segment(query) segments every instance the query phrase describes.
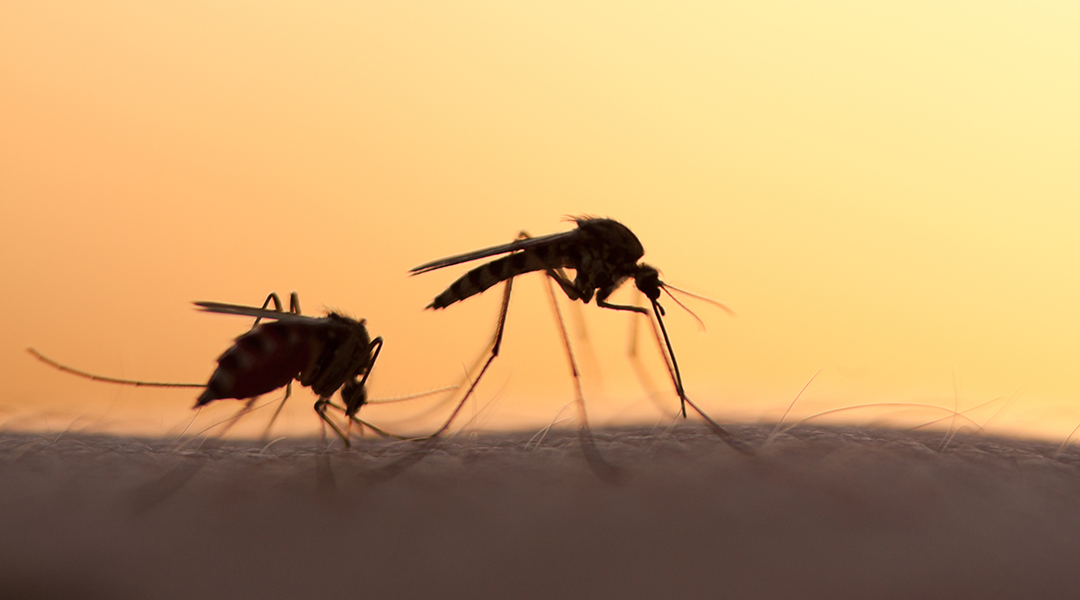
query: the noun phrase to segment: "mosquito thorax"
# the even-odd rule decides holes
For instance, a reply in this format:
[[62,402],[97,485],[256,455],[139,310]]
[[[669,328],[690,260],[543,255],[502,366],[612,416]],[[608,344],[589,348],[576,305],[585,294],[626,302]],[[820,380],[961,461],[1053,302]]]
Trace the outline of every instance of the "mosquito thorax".
[[612,219],[592,217],[581,217],[574,219],[580,230],[588,232],[593,239],[593,243],[600,242],[617,252],[619,261],[626,261],[632,264],[641,258],[644,254],[644,249],[640,241],[632,231],[621,223]]

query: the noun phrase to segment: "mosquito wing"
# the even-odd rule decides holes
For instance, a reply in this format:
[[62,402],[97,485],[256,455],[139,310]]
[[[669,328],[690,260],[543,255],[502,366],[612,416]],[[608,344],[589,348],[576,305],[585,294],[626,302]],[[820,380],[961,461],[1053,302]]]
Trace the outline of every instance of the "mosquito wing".
[[445,267],[472,261],[487,257],[536,247],[564,241],[580,234],[580,230],[571,230],[571,231],[547,235],[534,238],[521,239],[505,244],[441,259],[421,265],[410,270],[411,275],[424,273]]
[[322,318],[299,315],[292,313],[248,306],[214,302],[199,301],[194,303],[202,311],[215,313],[236,315],[270,319],[286,322],[302,322],[321,321]]

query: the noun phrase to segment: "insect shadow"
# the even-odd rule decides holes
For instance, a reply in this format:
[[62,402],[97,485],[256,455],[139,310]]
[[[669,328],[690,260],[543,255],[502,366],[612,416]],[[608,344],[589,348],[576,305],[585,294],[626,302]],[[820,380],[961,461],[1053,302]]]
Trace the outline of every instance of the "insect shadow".
[[[747,454],[751,453],[750,446],[719,425],[687,396],[668,332],[663,320],[665,313],[659,302],[661,290],[681,305],[668,289],[684,292],[661,281],[657,269],[639,261],[645,252],[638,238],[626,227],[613,219],[590,217],[573,218],[577,226],[574,230],[534,238],[523,232],[513,242],[433,261],[411,269],[412,276],[501,254],[507,255],[472,269],[455,281],[428,305],[429,309],[442,309],[480,293],[501,282],[505,283],[497,324],[487,351],[489,355],[469,387],[444,424],[430,436],[436,437],[448,429],[500,351],[514,276],[541,270],[546,276],[575,386],[575,399],[581,419],[580,434],[584,451],[592,466],[607,472],[612,471],[597,451],[589,428],[578,368],[562,314],[555,299],[552,284],[556,284],[570,300],[588,303],[595,297],[596,304],[602,308],[637,313],[649,317],[684,416],[688,405],[703,418],[711,430],[730,447]],[[628,279],[650,300],[652,310],[640,306],[615,304],[608,301],[609,296]],[[564,269],[573,269],[576,276],[572,280]],[[684,291],[727,310],[723,305]]]

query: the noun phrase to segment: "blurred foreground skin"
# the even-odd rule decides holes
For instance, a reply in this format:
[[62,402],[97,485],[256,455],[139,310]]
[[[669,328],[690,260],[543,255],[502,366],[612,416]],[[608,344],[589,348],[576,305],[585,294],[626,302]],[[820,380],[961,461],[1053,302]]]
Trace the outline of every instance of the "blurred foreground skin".
[[[598,448],[626,469],[618,487],[599,480],[580,459],[576,433],[555,430],[536,445],[530,432],[447,439],[425,460],[387,478],[386,467],[414,453],[415,444],[369,439],[350,452],[329,452],[316,440],[288,440],[269,446],[233,441],[177,454],[171,440],[0,434],[0,597],[71,598],[572,598],[1071,598],[1080,584],[1080,510],[1080,454],[1070,447],[1055,460],[1056,444],[957,436],[941,450],[946,433],[799,427],[764,443],[772,426],[733,426],[733,433],[756,445],[755,457],[715,451],[715,436],[704,426],[682,426],[668,433],[644,428],[594,431]],[[186,472],[184,485],[162,492],[174,472]]]
[[[640,261],[644,254],[644,248],[636,236],[627,227],[612,219],[591,217],[576,217],[576,230],[533,238],[524,232],[513,242],[433,261],[413,268],[410,273],[414,275],[501,254],[507,255],[473,269],[455,281],[428,305],[428,309],[442,309],[485,291],[500,282],[505,282],[503,298],[489,356],[463,397],[444,425],[432,435],[438,435],[447,429],[499,353],[512,289],[513,278],[526,273],[543,271],[549,281],[557,284],[571,301],[579,300],[587,304],[595,297],[597,307],[638,313],[650,319],[685,418],[687,403],[701,416],[718,437],[734,449],[747,454],[751,452],[749,446],[725,430],[687,397],[672,346],[663,321],[664,309],[659,303],[660,292],[671,293],[660,279],[657,269]],[[589,453],[588,422],[578,369],[558,303],[552,290],[552,301],[571,368],[581,422],[582,441]],[[650,301],[653,311],[638,306],[613,304],[607,298],[629,278]],[[575,270],[575,278],[571,280],[564,269]],[[731,311],[719,303],[704,299],[726,310]],[[657,323],[664,339],[656,331]]]

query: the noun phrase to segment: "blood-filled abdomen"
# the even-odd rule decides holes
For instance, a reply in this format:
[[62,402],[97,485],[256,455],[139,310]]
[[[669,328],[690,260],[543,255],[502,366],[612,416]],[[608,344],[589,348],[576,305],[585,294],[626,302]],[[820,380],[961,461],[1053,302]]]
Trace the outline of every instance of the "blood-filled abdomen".
[[294,379],[308,366],[314,351],[312,344],[317,342],[314,336],[306,335],[302,324],[275,321],[262,324],[236,339],[233,346],[218,358],[218,367],[208,381],[205,392],[197,399],[196,408],[217,399],[230,398],[244,399],[252,398],[285,386]]

